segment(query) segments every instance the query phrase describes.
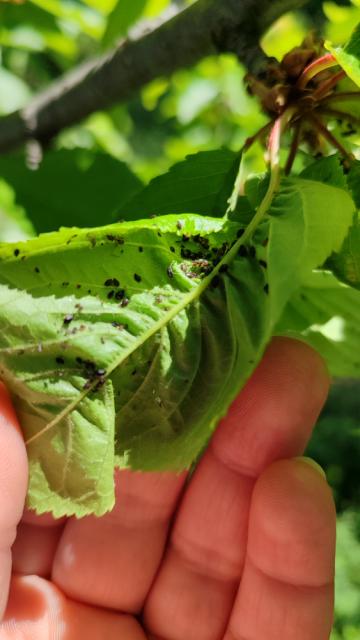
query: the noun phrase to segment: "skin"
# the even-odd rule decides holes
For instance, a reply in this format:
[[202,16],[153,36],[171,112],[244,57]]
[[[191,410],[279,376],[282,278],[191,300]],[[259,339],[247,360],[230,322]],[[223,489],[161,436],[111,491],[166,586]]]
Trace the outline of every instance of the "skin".
[[119,472],[116,477],[117,501],[115,509],[104,517],[55,521],[49,516],[38,517],[23,510],[27,480],[26,451],[10,400],[4,387],[0,386],[0,590],[0,640],[106,640],[305,640],[328,640],[332,622],[335,533],[335,511],[332,496],[324,475],[301,457],[328,392],[329,378],[323,363],[317,354],[300,342],[282,338],[273,340],[264,359],[218,428],[190,483],[184,474]]

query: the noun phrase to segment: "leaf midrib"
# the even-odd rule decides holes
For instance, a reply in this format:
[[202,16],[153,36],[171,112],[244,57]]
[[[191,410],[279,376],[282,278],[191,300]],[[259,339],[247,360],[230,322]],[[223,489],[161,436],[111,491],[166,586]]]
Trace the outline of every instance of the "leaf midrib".
[[[172,319],[193,302],[200,297],[210,284],[213,279],[219,272],[222,266],[229,263],[235,257],[240,246],[247,241],[253,230],[251,222],[244,233],[234,244],[228,252],[208,276],[203,279],[200,284],[195,286],[188,292],[184,294],[182,300],[171,309],[151,327],[132,345],[122,353],[120,357],[114,360],[107,370],[106,375],[106,379],[134,352],[139,348],[171,321]],[[36,434],[25,443],[28,444],[34,441],[53,428],[73,411],[82,401],[98,385],[96,381],[85,390],[61,412],[41,431]]]

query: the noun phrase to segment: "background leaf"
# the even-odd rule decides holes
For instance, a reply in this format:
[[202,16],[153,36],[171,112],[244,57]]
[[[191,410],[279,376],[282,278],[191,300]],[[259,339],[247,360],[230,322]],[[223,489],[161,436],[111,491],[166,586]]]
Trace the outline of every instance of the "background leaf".
[[327,267],[332,270],[337,277],[343,282],[355,288],[360,289],[360,223],[359,214],[357,214],[353,224],[350,229],[348,234],[340,251],[332,256],[327,262]]
[[197,213],[219,217],[225,214],[239,167],[241,155],[226,149],[212,150],[189,156],[183,161],[172,166],[168,173],[155,178],[141,191],[135,194],[134,198],[123,204],[118,213],[120,218],[133,219],[155,214],[160,215],[175,213]]
[[360,87],[360,24],[358,24],[353,33],[350,39],[344,47],[334,47],[328,43],[328,49],[332,52],[339,64],[345,71],[348,76]]
[[359,210],[360,208],[360,160],[354,160],[351,165],[347,178],[348,186],[353,198],[356,205]]
[[147,4],[147,0],[131,0],[131,3],[127,0],[118,0],[113,10],[109,15],[105,31],[103,37],[103,45],[107,47],[111,45],[116,40],[122,36],[126,35],[129,28],[142,14]]
[[32,170],[26,166],[24,156],[14,155],[0,156],[0,174],[15,190],[17,203],[23,206],[37,232],[45,232],[57,229],[61,226],[97,226],[100,217],[104,224],[114,221],[116,209],[120,202],[127,199],[141,187],[141,182],[125,164],[101,153],[95,153],[84,150],[63,150],[51,151],[46,153],[38,169]]
[[347,182],[340,156],[337,153],[330,156],[321,158],[310,164],[301,172],[300,177],[311,180],[316,181],[346,190],[347,188]]
[[279,317],[289,296],[316,267],[321,267],[331,253],[340,249],[353,219],[355,206],[347,191],[317,182],[296,178],[284,180],[278,195],[275,199],[271,208],[271,218],[267,256],[269,279],[273,284],[270,289],[271,316],[274,323]]
[[328,365],[330,371],[333,376],[344,377],[358,377],[360,369],[360,293],[340,283],[331,273],[319,272],[313,274],[299,291],[292,298],[288,304],[275,332],[302,338],[322,354]]

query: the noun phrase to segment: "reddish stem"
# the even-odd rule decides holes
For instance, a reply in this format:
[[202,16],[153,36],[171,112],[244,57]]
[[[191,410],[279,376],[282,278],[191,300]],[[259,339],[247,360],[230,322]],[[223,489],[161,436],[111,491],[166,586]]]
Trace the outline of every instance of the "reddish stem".
[[319,58],[311,63],[304,69],[297,82],[297,87],[300,89],[304,89],[310,81],[313,78],[319,73],[332,67],[338,65],[338,63],[333,55],[329,53]]
[[252,136],[246,139],[246,140],[243,147],[243,152],[246,152],[252,145],[252,144],[264,134],[268,132],[272,126],[273,122],[271,121],[267,123],[262,127]]
[[335,74],[321,85],[313,94],[313,98],[318,100],[324,97],[330,91],[336,86],[339,81],[346,77],[345,71],[341,70]]
[[279,165],[279,157],[281,137],[283,127],[281,117],[279,117],[274,123],[272,128],[270,134],[268,142],[268,149],[269,153],[270,167],[272,168]]

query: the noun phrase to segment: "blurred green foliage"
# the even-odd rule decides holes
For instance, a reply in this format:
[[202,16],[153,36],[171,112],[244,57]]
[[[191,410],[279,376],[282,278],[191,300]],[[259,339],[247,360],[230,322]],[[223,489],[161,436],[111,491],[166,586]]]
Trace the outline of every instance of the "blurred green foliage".
[[[51,228],[52,213],[62,207],[64,224],[70,225],[80,212],[83,225],[100,224],[111,217],[136,190],[141,181],[148,181],[189,154],[225,146],[234,151],[266,121],[256,101],[248,95],[243,82],[245,71],[232,55],[206,58],[193,68],[180,71],[170,79],[160,78],[143,88],[140,94],[126,105],[117,105],[108,110],[95,113],[84,121],[59,135],[38,173],[31,174],[35,167],[25,168],[25,158],[0,162],[0,240],[8,241],[34,235],[35,230],[25,213],[32,213],[36,229],[46,230]],[[22,3],[0,2],[0,116],[22,108],[32,96],[73,67],[92,56],[100,55],[120,37],[131,33],[139,21],[156,18],[173,5],[181,7],[192,3],[185,0],[134,0],[126,4],[121,0],[27,0]],[[338,536],[336,618],[332,640],[358,640],[360,636],[360,483],[358,470],[360,454],[360,386],[352,380],[335,383],[308,451],[325,469],[334,491],[339,514]],[[336,43],[344,43],[355,24],[360,21],[360,0],[311,0],[303,11],[284,15],[270,30],[262,41],[266,52],[279,58],[299,43],[310,29],[320,29],[324,36]],[[264,168],[263,155],[256,143],[247,157],[248,169],[261,172]],[[81,194],[87,191],[86,175],[91,179],[93,208],[81,208]],[[51,193],[51,197],[43,198],[43,184]],[[54,156],[62,160],[55,166],[52,162]],[[115,184],[113,190],[109,186],[109,180]]]

